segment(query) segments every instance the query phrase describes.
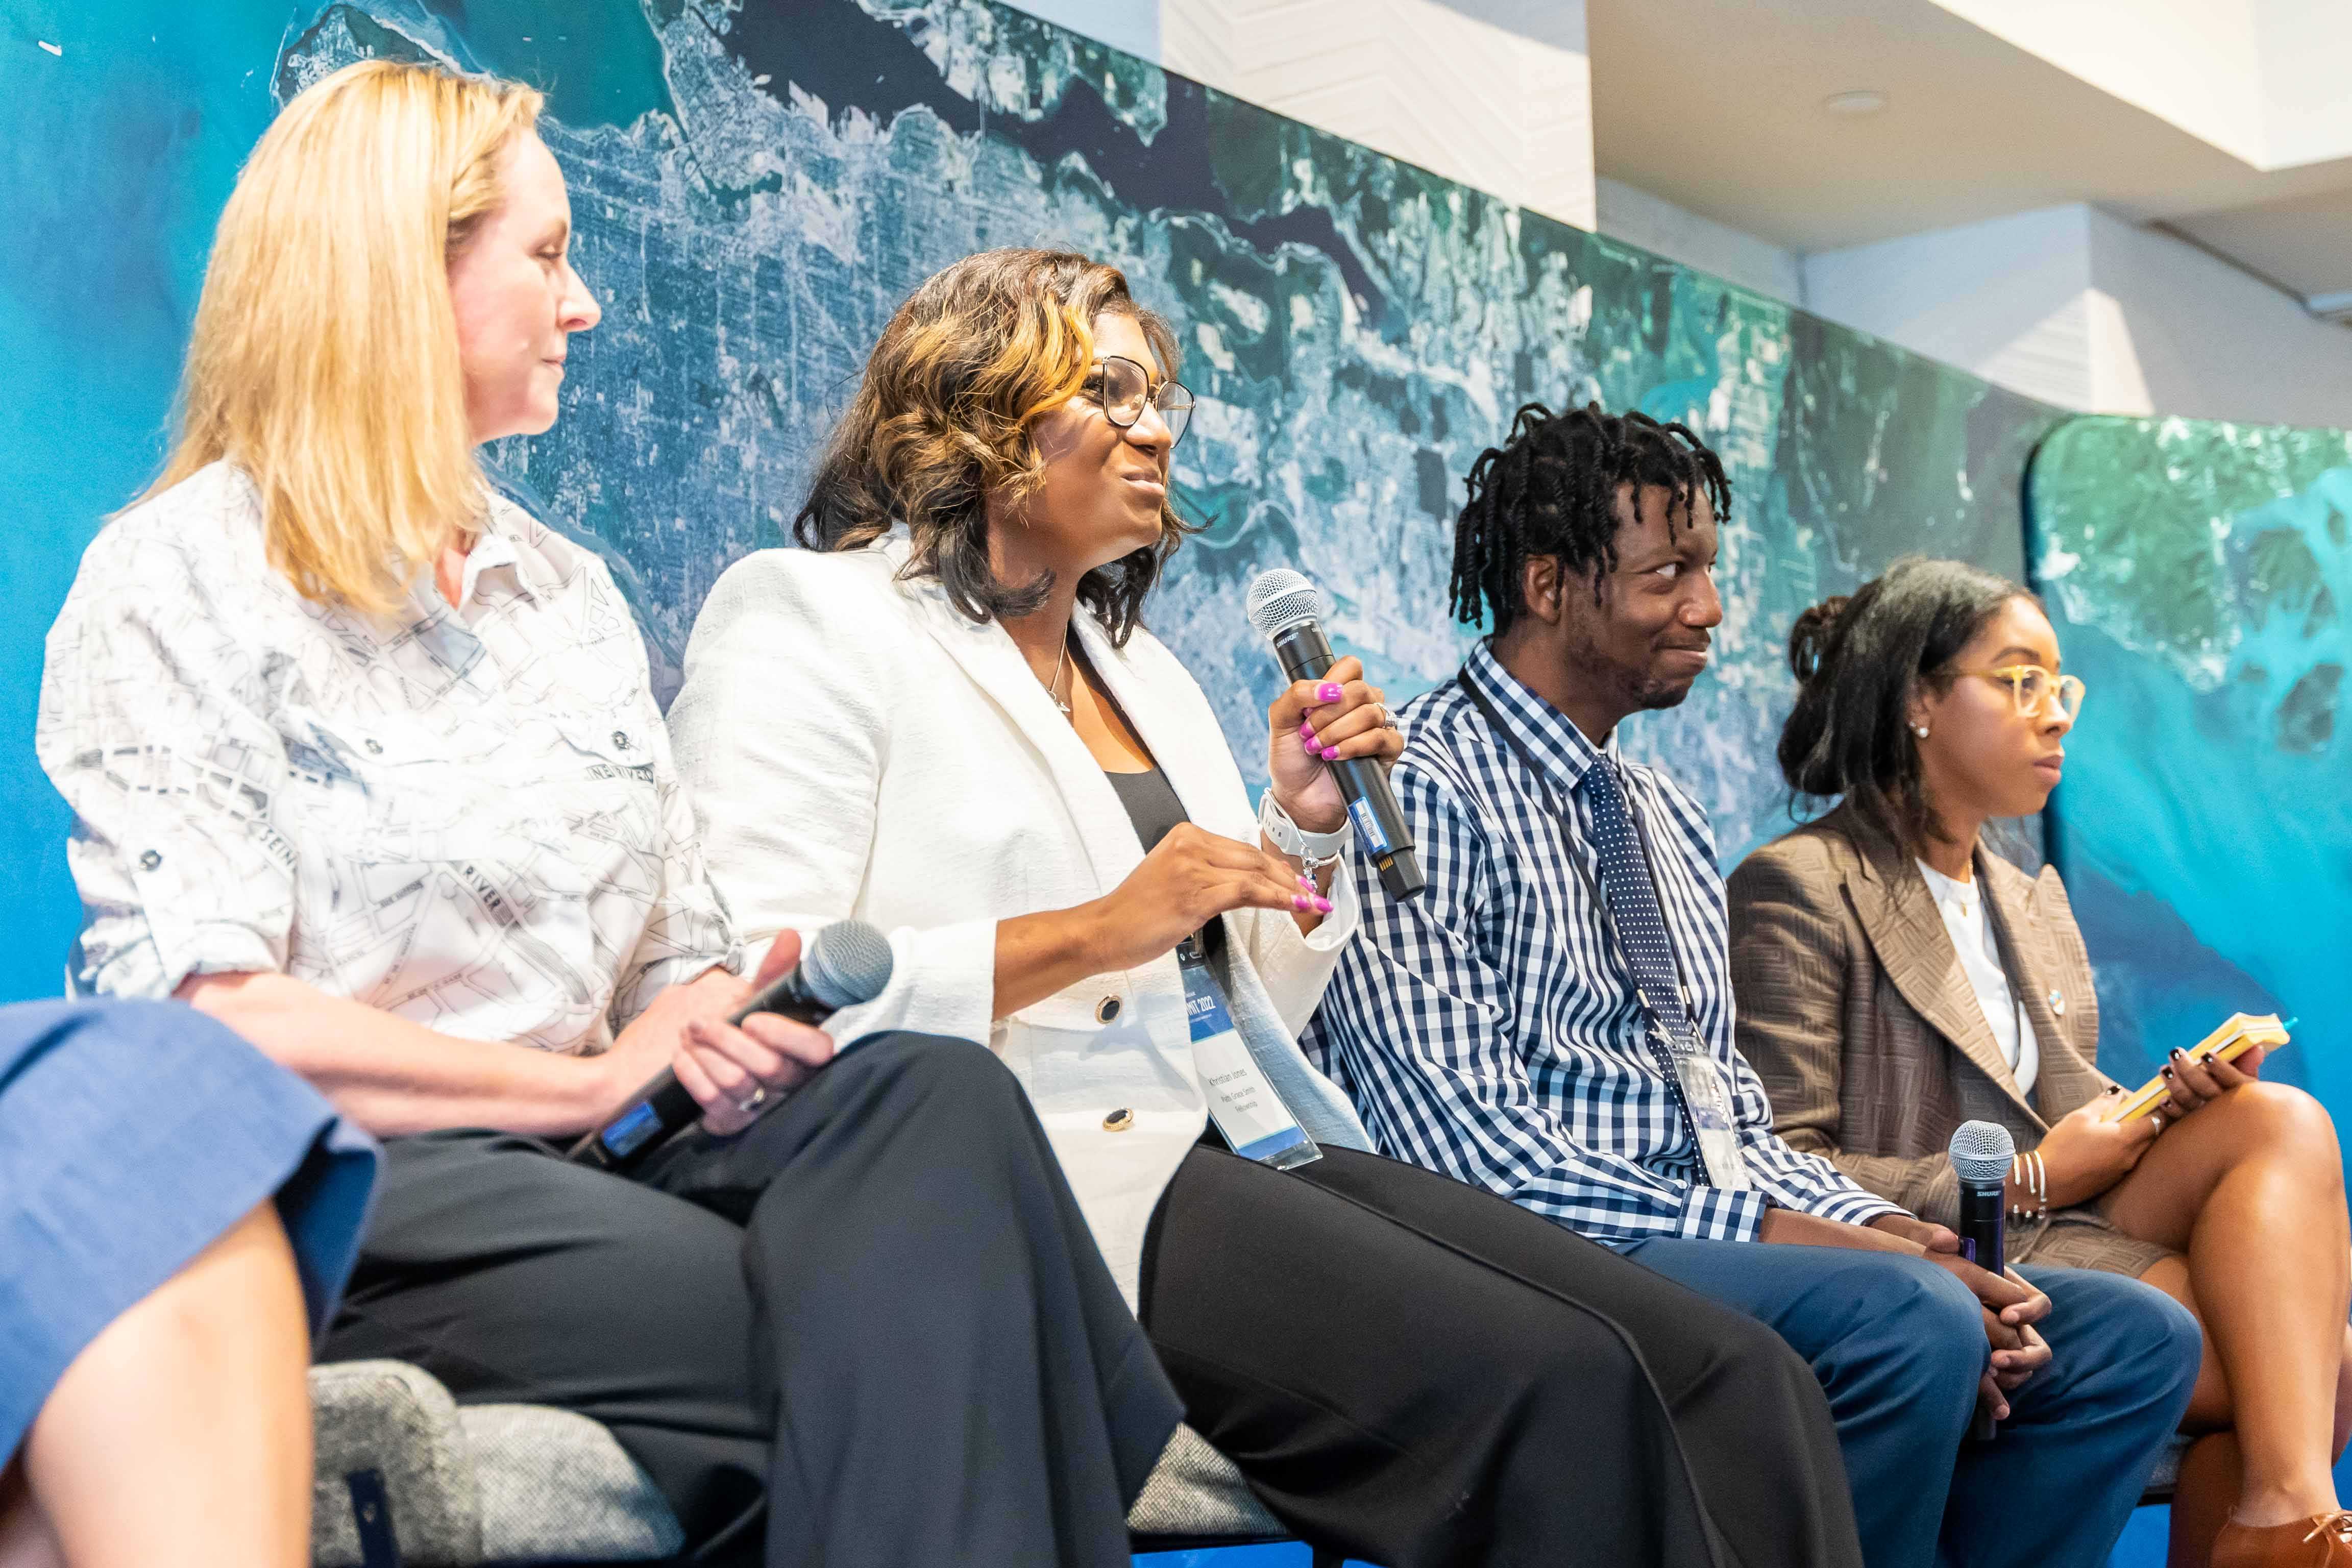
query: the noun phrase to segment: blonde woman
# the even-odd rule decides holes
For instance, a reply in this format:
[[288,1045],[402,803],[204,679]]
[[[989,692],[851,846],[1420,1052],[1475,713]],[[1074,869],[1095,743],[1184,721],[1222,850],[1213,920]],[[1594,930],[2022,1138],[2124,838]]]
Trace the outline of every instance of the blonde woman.
[[[569,201],[526,88],[375,62],[342,70],[299,95],[260,142],[224,213],[194,331],[178,446],[156,487],[98,535],[49,640],[38,751],[78,818],[69,857],[85,904],[82,984],[101,994],[182,998],[237,1029],[388,1142],[382,1200],[326,1355],[418,1361],[467,1400],[551,1403],[603,1421],[666,1493],[693,1550],[837,1567],[1124,1562],[1124,1510],[1178,1420],[1177,1404],[1097,1256],[1016,1081],[979,1045],[901,1032],[862,1039],[847,1012],[828,1035],[769,1015],[725,1024],[751,991],[705,873],[635,626],[602,564],[486,489],[474,448],[553,423],[570,338],[596,325],[598,308],[569,260]],[[666,1146],[631,1180],[561,1161],[554,1144],[604,1121],[667,1066],[706,1108],[704,1128]],[[768,950],[761,976],[797,960],[789,936]]]

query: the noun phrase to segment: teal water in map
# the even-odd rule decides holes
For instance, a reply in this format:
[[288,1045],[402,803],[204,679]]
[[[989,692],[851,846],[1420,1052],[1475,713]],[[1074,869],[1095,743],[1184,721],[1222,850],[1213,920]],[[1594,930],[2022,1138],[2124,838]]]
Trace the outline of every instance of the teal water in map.
[[2118,1077],[2145,1076],[2170,1047],[2193,1042],[2231,1012],[2276,1012],[2305,1022],[2264,1072],[2307,1087],[2334,1106],[2352,1105],[2352,1058],[2341,1047],[2342,1021],[2352,1016],[2352,734],[2339,719],[2352,637],[2352,439],[2344,433],[2145,420],[2074,421],[2052,437],[2036,459],[2031,489],[2038,564],[2069,666],[2089,689],[2056,804],[2056,852],[2100,969],[2104,1064]]

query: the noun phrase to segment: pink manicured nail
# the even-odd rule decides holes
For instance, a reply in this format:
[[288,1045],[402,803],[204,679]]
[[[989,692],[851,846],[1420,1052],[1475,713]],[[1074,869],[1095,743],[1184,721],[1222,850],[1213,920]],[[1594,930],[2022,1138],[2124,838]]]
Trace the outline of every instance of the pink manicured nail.
[[1299,875],[1297,879],[1302,888],[1307,889],[1311,894],[1314,885],[1311,879],[1304,875]]
[[1320,753],[1322,759],[1328,761],[1337,759],[1337,748],[1328,746],[1321,749]]
[[1304,895],[1294,896],[1292,900],[1295,908],[1301,912],[1307,912],[1312,908],[1312,901]]
[[1337,701],[1344,696],[1344,688],[1336,682],[1325,682],[1318,687],[1317,693],[1318,700],[1325,702]]
[[1314,733],[1311,722],[1302,721],[1299,730],[1301,736],[1311,739]]
[[1334,907],[1331,900],[1318,896],[1314,899],[1313,902],[1317,912],[1328,914]]
[[1301,741],[1302,751],[1311,758],[1318,755],[1318,749],[1313,738],[1309,737]]

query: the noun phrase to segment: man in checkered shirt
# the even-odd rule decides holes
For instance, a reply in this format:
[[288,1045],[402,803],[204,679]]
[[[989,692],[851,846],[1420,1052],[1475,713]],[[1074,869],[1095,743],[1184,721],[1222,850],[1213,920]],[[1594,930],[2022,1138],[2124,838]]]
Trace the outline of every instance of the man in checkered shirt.
[[[1718,460],[1685,426],[1531,405],[1473,468],[1457,531],[1452,596],[1460,619],[1494,625],[1455,677],[1402,710],[1408,743],[1391,777],[1431,885],[1421,899],[1399,903],[1364,873],[1365,930],[1342,961],[1306,1045],[1351,1095],[1385,1152],[1445,1172],[1553,1219],[1770,1325],[1815,1367],[1837,1423],[1867,1561],[1875,1568],[1931,1563],[2101,1563],[2185,1407],[2200,1352],[2194,1319],[2155,1289],[2123,1277],[2063,1268],[1998,1278],[1960,1258],[1953,1233],[1909,1215],[1776,1135],[1763,1087],[1734,1048],[1723,885],[1705,812],[1668,778],[1620,755],[1613,732],[1628,713],[1678,705],[1701,672],[1722,610],[1711,576],[1730,490]],[[1962,1443],[1979,1404],[2005,1422],[1992,1443]]]

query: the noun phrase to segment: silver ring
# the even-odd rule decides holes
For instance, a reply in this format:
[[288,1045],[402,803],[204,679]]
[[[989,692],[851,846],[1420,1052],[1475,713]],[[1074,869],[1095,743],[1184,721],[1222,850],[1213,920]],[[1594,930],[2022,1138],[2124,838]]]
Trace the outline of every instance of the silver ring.
[[763,1085],[755,1085],[750,1095],[737,1101],[738,1110],[746,1114],[753,1113],[767,1100],[767,1090]]
[[1380,723],[1381,727],[1392,730],[1398,728],[1392,713],[1382,704],[1374,704],[1380,714]]

